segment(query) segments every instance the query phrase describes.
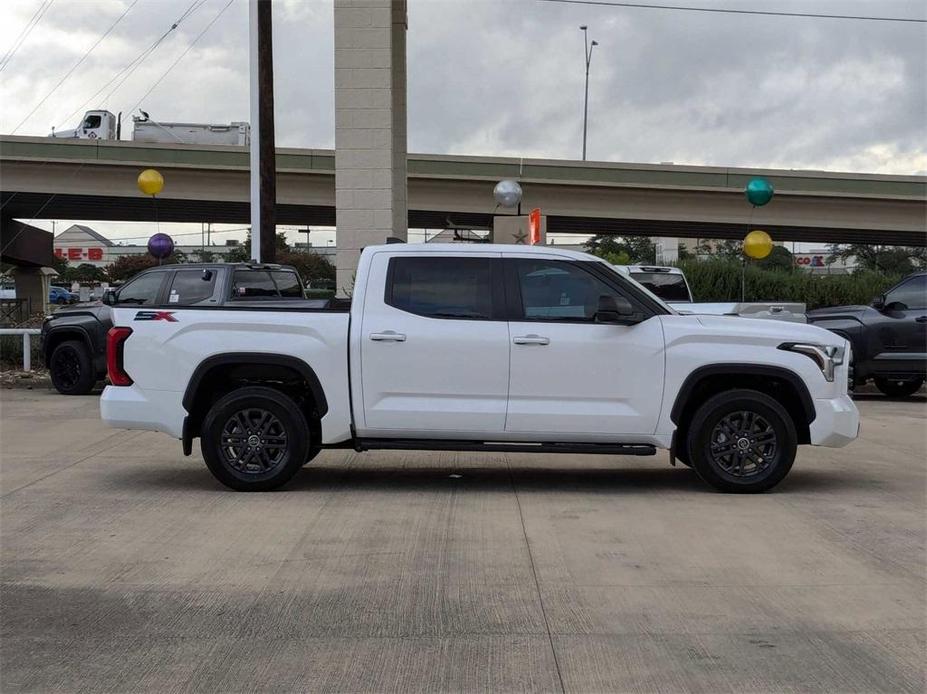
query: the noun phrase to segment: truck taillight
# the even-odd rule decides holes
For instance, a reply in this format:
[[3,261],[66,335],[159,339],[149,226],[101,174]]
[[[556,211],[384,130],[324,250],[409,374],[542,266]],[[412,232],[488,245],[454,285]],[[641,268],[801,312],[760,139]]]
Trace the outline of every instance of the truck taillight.
[[107,334],[107,370],[110,383],[115,386],[128,386],[133,384],[133,379],[124,371],[124,345],[126,340],[132,333],[132,329],[127,327],[112,327]]

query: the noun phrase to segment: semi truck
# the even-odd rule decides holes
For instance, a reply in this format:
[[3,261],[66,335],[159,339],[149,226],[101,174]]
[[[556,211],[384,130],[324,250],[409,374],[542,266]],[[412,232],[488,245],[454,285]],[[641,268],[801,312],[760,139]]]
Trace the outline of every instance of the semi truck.
[[[132,141],[148,143],[246,146],[250,144],[250,125],[246,122],[232,122],[228,124],[208,124],[173,122],[164,122],[152,120],[146,112],[142,111],[141,115],[133,117]],[[122,113],[116,115],[106,110],[92,110],[86,112],[79,126],[73,129],[54,131],[48,137],[62,139],[121,140]]]

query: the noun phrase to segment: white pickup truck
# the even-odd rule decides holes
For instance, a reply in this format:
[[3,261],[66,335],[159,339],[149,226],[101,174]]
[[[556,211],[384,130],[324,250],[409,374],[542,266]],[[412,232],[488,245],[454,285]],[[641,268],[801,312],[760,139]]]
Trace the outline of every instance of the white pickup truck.
[[858,436],[858,411],[847,393],[849,347],[845,339],[815,326],[729,317],[682,315],[593,255],[547,247],[390,244],[365,248],[359,262],[352,301],[320,308],[260,304],[208,306],[140,301],[131,307],[115,306],[107,357],[110,382],[101,399],[102,418],[113,427],[162,431],[180,440],[187,455],[198,436],[207,466],[222,483],[238,491],[267,490],[284,484],[323,448],[547,452],[649,455],[663,447],[717,489],[736,492],[763,492],[780,482],[791,468],[798,444],[842,447]]

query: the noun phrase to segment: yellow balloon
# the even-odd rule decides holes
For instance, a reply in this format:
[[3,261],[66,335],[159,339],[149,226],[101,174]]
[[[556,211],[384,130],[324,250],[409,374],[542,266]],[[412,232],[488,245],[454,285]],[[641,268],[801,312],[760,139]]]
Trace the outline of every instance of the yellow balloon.
[[164,184],[164,180],[162,176],[157,170],[151,169],[146,169],[140,173],[137,180],[137,184],[140,191],[147,195],[155,195],[163,190]]
[[743,251],[749,257],[756,259],[763,259],[771,253],[773,246],[773,241],[767,232],[760,230],[753,230],[747,234],[744,240]]

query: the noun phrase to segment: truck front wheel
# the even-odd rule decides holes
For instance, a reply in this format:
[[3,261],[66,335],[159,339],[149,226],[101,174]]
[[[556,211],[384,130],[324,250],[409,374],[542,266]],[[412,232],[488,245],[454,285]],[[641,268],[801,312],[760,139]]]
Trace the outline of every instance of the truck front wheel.
[[920,377],[916,377],[908,379],[892,379],[880,377],[876,377],[874,380],[876,387],[886,396],[898,398],[909,397],[915,394],[923,386],[925,378]]
[[766,394],[754,390],[739,389],[720,393],[710,398],[697,409],[688,428],[687,445],[688,459],[702,479],[720,491],[742,493],[762,492],[772,488],[784,478],[791,468],[796,453],[797,437],[794,423],[785,408]]
[[68,340],[61,343],[54,348],[49,359],[49,370],[52,384],[59,393],[66,395],[84,395],[91,392],[96,382],[96,376],[94,371],[90,354],[86,345],[81,340]]
[[203,422],[201,437],[201,450],[209,470],[223,484],[237,491],[266,491],[278,488],[288,482],[308,459],[310,451],[310,430],[297,404],[284,393],[267,387],[251,386],[235,390],[221,398],[212,405]]

